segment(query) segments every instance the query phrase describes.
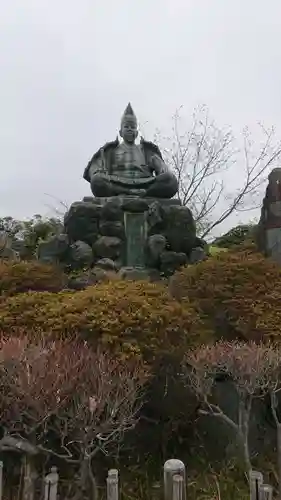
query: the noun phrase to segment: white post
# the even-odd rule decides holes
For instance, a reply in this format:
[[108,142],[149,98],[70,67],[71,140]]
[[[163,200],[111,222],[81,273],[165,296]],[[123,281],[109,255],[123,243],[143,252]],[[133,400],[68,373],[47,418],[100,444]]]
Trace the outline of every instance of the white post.
[[264,484],[262,484],[261,486],[260,484],[259,495],[258,500],[272,500],[273,494],[273,490],[272,486]]
[[[164,465],[164,500],[173,500],[173,494],[177,489],[181,488],[182,494],[182,498],[177,500],[186,500],[186,483],[185,466],[183,462],[177,459],[171,459],[166,461]],[[173,476],[181,476],[182,480],[176,479],[174,487]]]
[[249,477],[250,485],[250,500],[260,500],[259,495],[260,488],[263,483],[263,476],[260,472],[252,470],[250,473]]
[[3,463],[4,462],[0,461],[0,500],[2,500],[3,494]]
[[108,471],[107,484],[107,500],[118,500],[118,495],[119,497],[118,490],[119,490],[118,485],[118,470],[114,469],[112,469]]
[[177,474],[176,474],[172,477],[173,481],[173,495],[172,500],[183,500],[184,496],[184,481],[182,476]]
[[50,472],[45,478],[45,491],[44,500],[56,500],[57,498],[57,493],[59,476],[57,472],[57,467],[52,467]]

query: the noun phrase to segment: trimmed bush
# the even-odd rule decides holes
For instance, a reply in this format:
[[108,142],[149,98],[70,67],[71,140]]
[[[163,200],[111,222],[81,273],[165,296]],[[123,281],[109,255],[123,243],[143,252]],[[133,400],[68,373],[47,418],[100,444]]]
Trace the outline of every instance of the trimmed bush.
[[217,338],[249,340],[273,340],[280,339],[281,333],[281,267],[257,253],[245,250],[236,253],[232,252],[222,253],[196,265],[185,268],[175,274],[170,283],[170,290],[173,296],[184,303],[188,301],[202,318],[216,333]]
[[23,262],[25,261],[15,262],[1,261],[0,259],[0,294],[6,296],[12,296],[16,294],[30,291],[43,291],[56,292],[62,289],[65,283],[65,277],[61,270],[54,266],[43,264],[37,261]]
[[55,294],[44,292],[40,293],[32,292],[8,298],[0,304],[0,328],[3,333],[11,333],[18,334],[23,331],[35,334],[44,333],[55,338],[74,337],[78,335],[97,344],[109,345],[115,352],[140,354],[146,359],[159,355],[162,347],[169,352],[173,349],[180,349],[183,355],[185,346],[204,341],[206,333],[198,316],[193,309],[182,305],[170,297],[168,290],[164,285],[142,282],[116,281],[107,283],[102,283],[78,292],[65,291]]
[[245,225],[239,225],[233,228],[226,233],[219,237],[214,240],[212,244],[217,247],[228,248],[230,249],[235,247],[244,243],[254,243],[257,226],[253,224],[247,224]]

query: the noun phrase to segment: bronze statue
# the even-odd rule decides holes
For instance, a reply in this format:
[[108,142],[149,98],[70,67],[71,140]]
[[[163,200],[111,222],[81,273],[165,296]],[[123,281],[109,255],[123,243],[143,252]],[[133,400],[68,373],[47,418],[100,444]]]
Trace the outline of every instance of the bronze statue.
[[118,138],[114,141],[108,143],[96,152],[90,161],[84,172],[84,179],[90,182],[93,194],[98,197],[107,197],[121,195],[130,195],[143,197],[162,198],[171,198],[178,192],[178,182],[174,174],[170,172],[162,157],[160,150],[156,145],[141,138],[140,145],[134,144],[138,135],[137,124],[137,120],[130,103],[129,103],[122,117],[120,135],[123,140],[120,144]]

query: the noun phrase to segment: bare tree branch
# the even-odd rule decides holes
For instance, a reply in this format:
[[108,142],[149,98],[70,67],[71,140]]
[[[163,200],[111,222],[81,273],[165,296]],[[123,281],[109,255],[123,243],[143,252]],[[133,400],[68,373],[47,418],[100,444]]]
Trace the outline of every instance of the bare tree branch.
[[[266,346],[261,344],[236,342],[230,343],[222,341],[212,345],[201,346],[187,355],[183,370],[184,378],[196,393],[202,406],[199,413],[219,418],[229,425],[235,432],[237,440],[243,454],[248,473],[251,468],[250,452],[248,443],[249,425],[253,398],[263,395],[270,391],[276,391],[280,384],[280,352],[273,346]],[[219,401],[214,401],[215,395],[213,391],[218,375],[223,376],[232,384],[238,394],[238,404],[237,419],[233,420],[222,408]],[[278,422],[276,411],[272,398],[272,404],[275,421]]]
[[267,129],[260,124],[259,128],[262,135],[262,142],[258,146],[254,143],[247,127],[243,132],[243,146],[239,147],[230,128],[219,129],[210,118],[208,110],[204,105],[194,111],[191,123],[188,129],[181,123],[182,119],[181,115],[182,107],[174,113],[171,137],[163,137],[158,130],[156,140],[163,144],[165,160],[176,174],[179,184],[179,191],[178,195],[184,205],[188,205],[193,212],[199,234],[204,238],[234,213],[247,211],[255,209],[259,204],[259,190],[267,178],[269,168],[275,166],[276,161],[281,157],[281,141],[275,142],[275,132],[273,128]]

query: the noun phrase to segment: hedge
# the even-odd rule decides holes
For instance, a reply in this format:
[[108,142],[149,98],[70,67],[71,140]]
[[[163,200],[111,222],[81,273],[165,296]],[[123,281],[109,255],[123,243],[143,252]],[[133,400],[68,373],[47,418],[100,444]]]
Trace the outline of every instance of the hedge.
[[56,292],[62,289],[66,281],[63,272],[58,268],[54,266],[43,264],[35,260],[26,262],[25,261],[15,262],[0,260],[0,294],[6,296],[12,296],[18,293],[21,293],[29,291],[43,291]]
[[74,337],[78,335],[95,343],[111,346],[112,350],[124,353],[133,352],[137,354],[141,354],[146,358],[155,356],[163,345],[168,351],[180,348],[182,353],[186,345],[206,340],[207,333],[198,316],[192,307],[182,305],[170,297],[168,290],[164,285],[145,282],[116,281],[102,283],[77,292],[63,291],[56,294],[45,292],[31,292],[10,297],[0,304],[0,329],[4,333],[11,333],[32,332],[32,335],[45,334],[55,338]]
[[281,338],[281,267],[269,259],[264,258],[261,254],[251,251],[244,250],[236,253],[232,252],[222,253],[196,265],[184,268],[175,274],[170,282],[170,291],[173,296],[183,303],[187,300],[192,305],[203,320],[215,331],[216,337],[230,339],[277,340]]

